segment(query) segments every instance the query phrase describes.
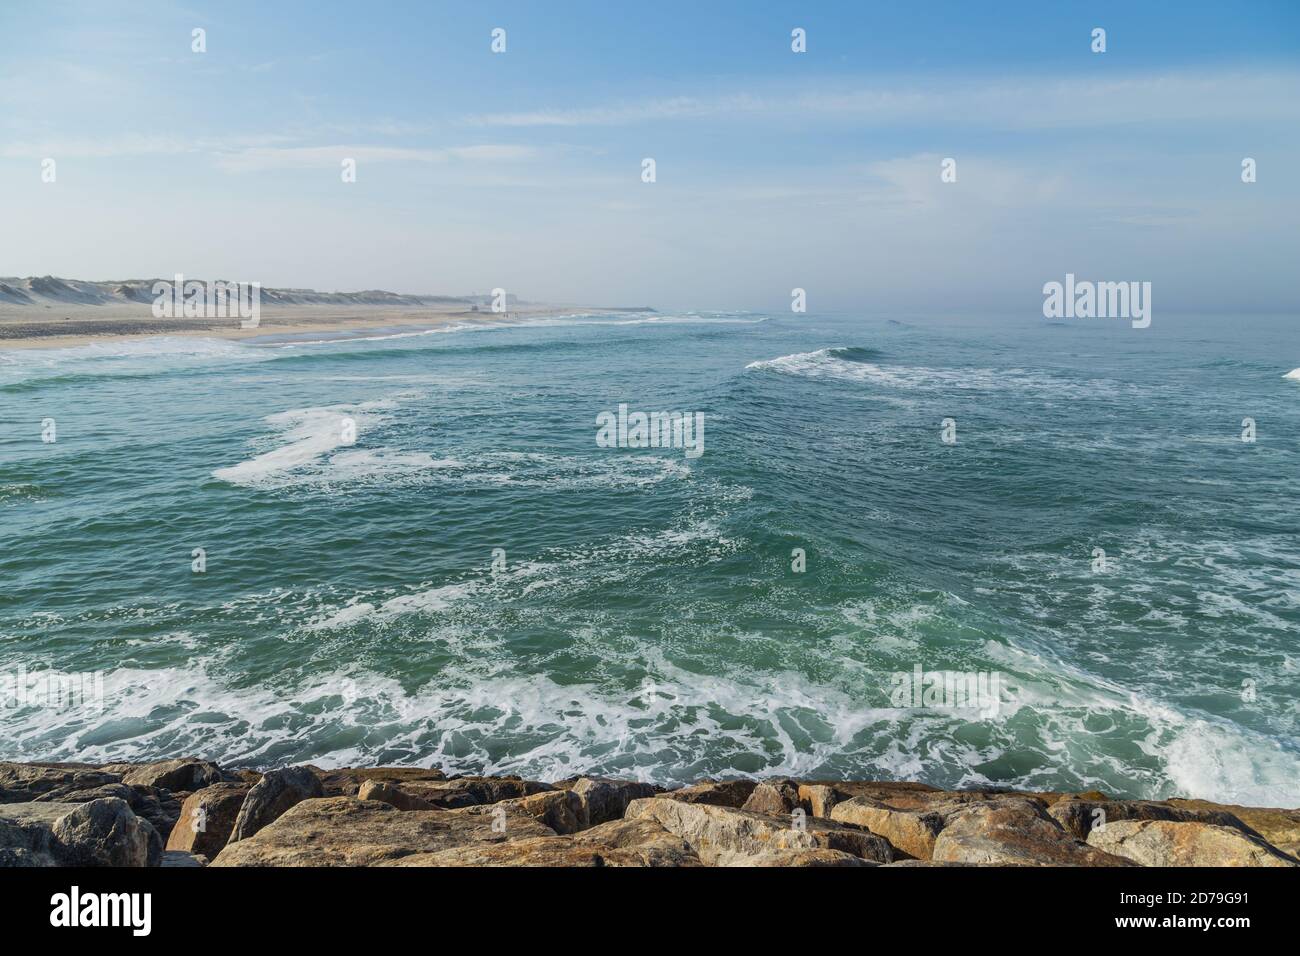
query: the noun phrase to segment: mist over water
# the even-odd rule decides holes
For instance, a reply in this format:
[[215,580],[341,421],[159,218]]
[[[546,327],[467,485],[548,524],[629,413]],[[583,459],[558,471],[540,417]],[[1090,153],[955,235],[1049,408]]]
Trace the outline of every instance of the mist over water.
[[[111,760],[195,754],[235,765],[406,763],[552,779],[583,770],[671,783],[736,773],[921,780],[944,787],[994,785],[1291,806],[1300,798],[1300,383],[1300,339],[1293,317],[1157,315],[1148,330],[1100,321],[686,313],[662,316],[592,315],[491,328],[251,344],[167,337],[64,350],[0,352],[0,667],[104,672],[104,709],[0,709],[0,759]],[[891,707],[891,675],[923,669],[1000,673],[1008,698],[993,715]],[[635,410],[705,413],[706,450],[598,448],[596,416],[625,402]],[[58,443],[39,441],[44,418],[58,421]],[[191,573],[192,549],[206,549],[207,573]],[[1258,441],[1241,442],[1242,418],[1256,419]],[[955,420],[956,445],[939,440],[944,418]],[[794,548],[806,550],[806,572],[791,571]],[[339,437],[342,418],[356,423],[355,443]]]

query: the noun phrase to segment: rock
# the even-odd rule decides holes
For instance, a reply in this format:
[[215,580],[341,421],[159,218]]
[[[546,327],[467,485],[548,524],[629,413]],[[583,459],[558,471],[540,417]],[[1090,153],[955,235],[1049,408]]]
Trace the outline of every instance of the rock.
[[251,837],[228,845],[210,864],[215,867],[240,866],[371,866],[417,854],[429,854],[472,843],[495,843],[555,834],[526,814],[477,806],[458,810],[400,811],[384,802],[350,797],[331,797],[302,801]]
[[1213,804],[1205,801],[1181,799],[1172,799],[1165,802],[1172,807],[1193,810],[1206,810],[1227,812],[1243,822],[1267,842],[1277,847],[1300,844],[1300,809],[1286,809]]
[[755,855],[740,854],[724,856],[716,865],[734,867],[852,867],[877,866],[881,865],[846,852],[827,849],[807,849],[803,850],[781,850]]
[[1146,866],[1175,867],[1211,866],[1218,867],[1298,867],[1300,863],[1282,853],[1261,838],[1244,833],[1240,829],[1208,823],[1159,820],[1132,820],[1107,823],[1104,828],[1095,826],[1088,836],[1088,845]]
[[960,862],[1004,865],[1131,866],[1131,861],[1109,854],[1076,840],[1048,815],[1041,801],[1020,797],[997,797],[991,800],[973,804],[952,814],[935,840],[932,859],[939,862]]
[[0,866],[158,866],[162,856],[162,841],[152,826],[135,815],[124,800],[109,797],[76,804],[33,802],[0,807]]
[[0,804],[28,802],[47,794],[55,794],[50,799],[58,799],[57,794],[88,790],[121,782],[120,775],[107,772],[85,765],[51,764],[24,764],[0,762]]
[[747,811],[775,816],[789,816],[795,809],[800,808],[799,785],[796,781],[786,778],[779,778],[759,783],[741,808]]
[[408,782],[440,782],[446,780],[446,774],[439,769],[407,768],[344,768],[333,770],[320,770],[316,771],[321,780],[325,795],[330,796],[342,795],[353,796],[359,795],[360,787],[368,781],[396,784]]
[[1078,839],[1086,840],[1096,821],[1103,820],[1108,824],[1116,822],[1140,820],[1158,820],[1174,822],[1200,822],[1237,829],[1250,835],[1259,836],[1237,817],[1221,809],[1180,808],[1158,802],[1144,801],[1103,801],[1067,798],[1052,805],[1047,812],[1065,829]]
[[460,777],[441,782],[433,781],[410,781],[397,784],[400,790],[418,797],[439,808],[451,809],[490,804],[503,800],[529,796],[555,789],[548,784],[516,778]]
[[706,865],[729,861],[736,854],[759,855],[778,850],[801,850],[824,849],[840,850],[876,862],[891,862],[894,850],[886,840],[858,827],[812,818],[807,819],[803,830],[792,829],[790,819],[706,804],[693,804],[664,797],[634,800],[627,808],[627,819],[653,819],[666,829],[686,841]]
[[581,777],[570,790],[581,799],[587,825],[594,825],[622,818],[629,803],[635,799],[656,796],[655,788],[649,784],[603,778]]
[[215,857],[226,845],[250,788],[246,783],[222,783],[207,787],[189,796],[182,806],[177,824],[172,830],[164,848],[168,851],[183,851],[204,856],[209,859]]
[[574,836],[575,843],[629,852],[640,860],[640,865],[652,867],[692,866],[702,865],[698,855],[685,840],[669,831],[655,821],[648,819],[619,819],[597,825]]
[[250,788],[239,811],[227,842],[232,843],[249,838],[303,800],[323,797],[323,788],[318,776],[305,767],[288,767],[266,773],[259,782]]
[[162,868],[200,868],[208,865],[208,858],[202,855],[198,855],[179,850],[165,850],[163,856],[161,864]]
[[0,805],[0,867],[50,867],[60,865],[60,848],[53,837],[52,828],[54,823],[73,808],[67,805],[28,802]]
[[391,866],[629,867],[694,867],[700,865],[700,860],[687,844],[650,820],[614,820],[575,835],[514,839],[499,843],[475,842],[432,853],[417,854],[381,864]]
[[170,791],[144,786],[129,786],[123,783],[109,783],[92,789],[67,791],[63,786],[36,797],[36,802],[83,803],[110,797],[125,800],[136,815],[149,821],[165,842],[179,817],[181,804]]
[[225,780],[225,776],[217,764],[192,758],[184,758],[146,764],[133,769],[122,776],[122,782],[128,785],[158,788],[174,791],[194,791]]
[[[832,820],[864,827],[886,839],[901,853],[918,860],[930,860],[933,855],[935,841],[947,822],[946,814],[937,809],[913,810],[897,810],[869,797],[859,796],[834,805],[829,816]],[[955,812],[967,805],[957,804],[939,804],[934,806]]]
[[847,794],[831,786],[820,784],[802,784],[798,786],[797,795],[799,804],[807,809],[813,816],[821,818],[830,818],[834,807],[841,801],[847,798]]
[[418,796],[410,794],[389,782],[373,779],[363,781],[356,794],[357,798],[363,800],[377,800],[388,804],[400,810],[426,810],[441,809],[434,804]]
[[664,796],[690,803],[700,803],[737,808],[741,808],[757,786],[757,782],[752,780],[731,780],[729,781],[705,781],[664,794]]
[[535,794],[531,796],[501,801],[495,805],[513,809],[531,816],[558,834],[573,834],[588,827],[588,808],[578,794],[570,790],[554,790]]

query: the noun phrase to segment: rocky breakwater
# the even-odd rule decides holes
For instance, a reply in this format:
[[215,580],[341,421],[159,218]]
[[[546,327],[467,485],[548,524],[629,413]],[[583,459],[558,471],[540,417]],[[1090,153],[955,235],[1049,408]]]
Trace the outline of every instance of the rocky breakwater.
[[703,781],[674,791],[639,782],[584,776],[548,783],[513,777],[446,775],[439,769],[289,767],[260,771],[231,770],[195,757],[141,764],[0,763],[0,866],[762,866],[1239,866],[1300,867],[1300,810],[1225,806],[1190,800],[1120,801],[1099,793],[1037,793],[990,790],[943,791],[920,783],[766,780]]

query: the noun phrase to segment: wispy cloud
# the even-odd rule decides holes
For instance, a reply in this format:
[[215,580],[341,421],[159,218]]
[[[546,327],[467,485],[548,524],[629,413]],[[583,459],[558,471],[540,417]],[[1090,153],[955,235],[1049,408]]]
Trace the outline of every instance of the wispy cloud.
[[1185,121],[1300,119],[1300,70],[1279,68],[1150,73],[1100,79],[1083,76],[1063,79],[1026,75],[997,80],[951,77],[938,84],[932,79],[919,84],[895,77],[874,87],[845,87],[808,92],[766,94],[740,93],[706,98],[680,97],[598,107],[542,109],[537,111],[478,114],[464,119],[470,125],[496,127],[558,127],[607,126],[734,115],[784,114],[838,118],[859,122],[886,124],[938,122],[1008,129],[1079,128],[1139,122],[1161,123]]

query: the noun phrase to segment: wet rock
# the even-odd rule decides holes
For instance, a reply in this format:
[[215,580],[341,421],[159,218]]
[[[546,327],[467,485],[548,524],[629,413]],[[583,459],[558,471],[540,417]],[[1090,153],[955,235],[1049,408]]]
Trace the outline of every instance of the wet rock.
[[1212,866],[1217,867],[1299,867],[1300,863],[1258,837],[1250,835],[1237,828],[1198,822],[1181,822],[1161,820],[1132,820],[1107,823],[1104,828],[1095,826],[1088,837],[1088,845],[1145,866],[1176,867]]
[[1119,866],[1132,865],[1130,861],[1104,852],[1075,839],[1048,815],[1041,800],[1018,797],[997,797],[988,801],[975,803],[952,814],[935,840],[932,857],[934,861],[1008,865]]
[[207,787],[189,796],[182,806],[177,824],[172,830],[166,844],[166,850],[187,852],[213,858],[225,847],[251,786],[244,783],[222,783]]
[[289,767],[265,773],[259,782],[250,788],[238,813],[227,842],[232,843],[247,839],[277,819],[288,810],[302,801],[323,796],[323,787],[317,775],[305,767]]
[[419,854],[430,854],[472,843],[496,843],[555,834],[526,814],[478,806],[457,810],[401,811],[381,801],[339,796],[302,801],[248,839],[230,843],[213,861],[211,866],[370,866]]
[[651,819],[687,842],[706,865],[730,861],[736,855],[759,855],[778,850],[802,850],[825,849],[838,850],[876,862],[890,862],[894,857],[893,848],[885,839],[854,826],[811,818],[805,820],[803,829],[792,828],[791,819],[706,804],[692,804],[664,797],[634,800],[627,808],[627,819]]

